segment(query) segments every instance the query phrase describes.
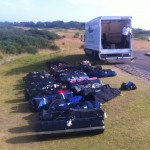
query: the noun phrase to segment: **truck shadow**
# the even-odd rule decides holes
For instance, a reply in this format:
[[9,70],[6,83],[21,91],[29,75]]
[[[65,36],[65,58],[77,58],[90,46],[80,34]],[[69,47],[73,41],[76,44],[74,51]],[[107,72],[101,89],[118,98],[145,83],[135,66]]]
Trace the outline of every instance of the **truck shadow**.
[[8,75],[18,75],[23,73],[27,73],[33,71],[49,70],[48,69],[46,66],[46,62],[51,61],[59,60],[67,62],[72,65],[78,65],[81,61],[85,60],[89,60],[94,65],[109,65],[122,64],[125,62],[121,61],[116,61],[118,60],[112,61],[107,61],[95,60],[90,57],[83,54],[77,54],[75,55],[63,56],[53,59],[49,59],[40,61],[33,64],[28,65],[24,66],[11,69],[7,72],[6,73],[5,75],[7,76]]
[[37,62],[33,64],[31,64],[24,66],[24,63],[23,66],[14,68],[9,70],[5,75],[7,76],[8,75],[18,75],[23,73],[27,73],[32,71],[36,71],[47,70],[46,63],[46,62],[51,61],[60,60],[65,61],[72,65],[76,65],[83,60],[86,60],[90,58],[88,57],[83,54],[75,54],[77,55],[62,56],[57,58],[44,60],[40,60]]

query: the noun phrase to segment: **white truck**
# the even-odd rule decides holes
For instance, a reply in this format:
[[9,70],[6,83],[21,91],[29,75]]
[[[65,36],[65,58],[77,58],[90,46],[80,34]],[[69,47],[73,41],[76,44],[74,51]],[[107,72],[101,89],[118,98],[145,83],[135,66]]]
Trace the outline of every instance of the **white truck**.
[[91,54],[95,59],[97,58],[101,60],[119,59],[128,58],[132,59],[132,40],[131,36],[128,36],[127,40],[126,47],[123,47],[122,44],[121,40],[122,32],[123,27],[127,25],[128,23],[131,28],[132,22],[132,17],[130,16],[100,16],[102,17],[98,17],[90,21],[85,24],[85,39],[84,48],[85,54]]

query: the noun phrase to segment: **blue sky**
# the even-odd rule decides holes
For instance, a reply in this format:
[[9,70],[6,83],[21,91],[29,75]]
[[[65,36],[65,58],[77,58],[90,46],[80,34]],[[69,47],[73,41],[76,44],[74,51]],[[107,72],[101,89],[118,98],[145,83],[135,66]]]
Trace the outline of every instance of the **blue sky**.
[[124,0],[126,1],[120,0],[0,0],[0,21],[8,21],[12,22],[31,21],[37,22],[38,21],[52,21],[61,20],[66,22],[71,21],[87,22],[88,21],[99,16],[131,16],[133,17],[133,21],[132,26],[135,28],[149,29],[150,31],[150,17],[149,0],[141,0],[137,1],[133,0]]

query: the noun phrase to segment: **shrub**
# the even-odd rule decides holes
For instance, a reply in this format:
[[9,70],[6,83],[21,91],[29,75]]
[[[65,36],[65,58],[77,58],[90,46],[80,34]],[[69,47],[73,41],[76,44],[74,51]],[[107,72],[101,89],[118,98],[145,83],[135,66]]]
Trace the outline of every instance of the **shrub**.
[[74,36],[74,38],[78,38],[79,36],[79,32],[76,32]]
[[139,37],[141,40],[147,40],[147,37],[144,37],[143,36]]
[[29,53],[34,54],[35,54],[39,51],[38,50],[36,47],[32,46],[27,46],[25,50],[26,51]]
[[31,29],[29,30],[27,30],[26,33],[31,36],[39,36],[45,38],[49,40],[53,40],[58,39],[61,37],[59,35],[52,32],[50,32],[46,30],[45,30]]
[[33,53],[33,54],[37,52],[39,50],[37,49],[47,48],[51,48],[54,50],[58,50],[59,48],[58,46],[54,45],[53,44],[53,40],[60,38],[59,35],[55,34],[55,33],[44,30],[33,29],[29,30],[26,31],[22,29],[18,29],[13,27],[0,27],[0,50],[6,53],[11,53],[15,54],[25,53],[23,52]]
[[84,45],[82,45],[81,44],[80,49],[83,49],[84,47]]
[[53,50],[59,50],[60,49],[59,46],[58,46],[54,44],[53,46],[52,44],[50,48]]
[[8,47],[7,45],[6,52],[6,53],[10,53],[15,54],[17,53],[17,47],[16,49],[15,45],[9,45]]
[[0,56],[0,59],[3,59],[3,56]]

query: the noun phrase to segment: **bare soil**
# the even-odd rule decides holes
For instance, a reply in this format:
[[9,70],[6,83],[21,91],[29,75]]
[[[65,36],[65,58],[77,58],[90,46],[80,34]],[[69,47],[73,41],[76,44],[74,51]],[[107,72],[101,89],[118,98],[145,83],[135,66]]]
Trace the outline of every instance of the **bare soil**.
[[148,41],[146,41],[138,39],[133,39],[132,44],[132,49],[135,50],[150,50],[150,42]]

